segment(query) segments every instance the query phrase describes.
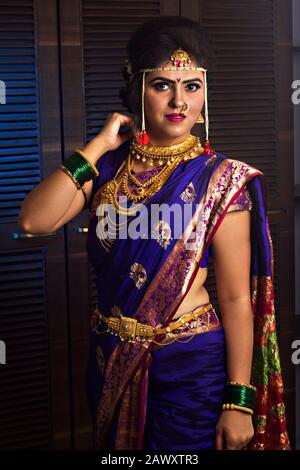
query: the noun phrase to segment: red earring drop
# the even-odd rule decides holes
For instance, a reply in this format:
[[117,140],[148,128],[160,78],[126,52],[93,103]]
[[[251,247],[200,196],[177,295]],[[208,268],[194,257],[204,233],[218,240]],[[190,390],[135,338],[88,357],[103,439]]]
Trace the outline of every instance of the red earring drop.
[[139,133],[137,143],[140,145],[146,145],[150,143],[150,139],[148,134],[145,128],[145,122],[144,103],[145,83],[145,72],[143,72],[142,94],[142,129]]
[[146,130],[142,130],[139,134],[138,139],[138,144],[141,145],[145,145],[150,143],[150,139],[148,134]]
[[206,139],[204,145],[203,155],[210,155],[214,153],[210,145],[208,137],[209,129],[208,110],[207,90],[207,85],[206,70],[204,74],[205,88],[205,127]]
[[213,154],[212,149],[208,140],[206,140],[204,145],[204,149],[202,154],[205,155],[210,155],[212,152]]

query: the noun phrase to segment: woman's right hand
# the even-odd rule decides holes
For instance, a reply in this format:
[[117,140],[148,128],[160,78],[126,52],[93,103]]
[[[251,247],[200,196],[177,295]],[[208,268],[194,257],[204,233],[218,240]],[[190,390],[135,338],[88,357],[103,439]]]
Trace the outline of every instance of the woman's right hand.
[[[136,132],[134,118],[120,113],[115,112],[115,113],[108,115],[105,124],[101,130],[82,150],[89,160],[96,164],[97,161],[105,152],[117,149],[120,145],[130,138],[133,132]],[[120,134],[119,131],[121,127],[126,125],[129,126],[129,130]]]
[[[106,143],[108,150],[114,150],[118,148],[122,143],[129,139],[135,127],[135,125],[133,117],[122,114],[116,112],[108,116],[104,125],[98,136],[102,138],[105,143]],[[126,132],[119,134],[120,127],[128,125],[131,129]]]

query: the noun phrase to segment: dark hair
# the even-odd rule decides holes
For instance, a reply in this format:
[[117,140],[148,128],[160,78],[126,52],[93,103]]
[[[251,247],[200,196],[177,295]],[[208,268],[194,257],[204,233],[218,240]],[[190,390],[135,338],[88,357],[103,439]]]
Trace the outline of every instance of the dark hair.
[[137,74],[129,81],[130,76],[125,66],[122,71],[124,77],[126,82],[126,88],[121,90],[119,95],[122,100],[122,104],[129,112],[134,113],[137,119],[137,124],[140,125],[141,119],[141,99],[142,73],[137,73],[138,69],[157,67],[168,59],[175,50],[180,47],[189,53],[190,57],[200,66],[207,68],[208,96],[211,96],[212,75],[211,73],[215,66],[215,54],[210,41],[208,31],[202,26],[195,21],[183,17],[175,16],[160,16],[151,19],[141,25],[132,35],[127,45],[127,57],[132,69],[132,73]]

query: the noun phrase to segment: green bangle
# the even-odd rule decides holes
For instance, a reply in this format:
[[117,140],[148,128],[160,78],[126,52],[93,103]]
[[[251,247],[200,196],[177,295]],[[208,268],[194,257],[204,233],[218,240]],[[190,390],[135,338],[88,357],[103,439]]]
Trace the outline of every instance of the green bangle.
[[91,162],[89,160],[82,151],[81,149],[75,149],[75,153],[79,153],[88,163],[93,169],[96,176],[100,175],[99,174],[99,173],[95,165]]
[[255,388],[253,387],[250,388],[249,386],[232,383],[227,383],[225,389],[225,399],[226,403],[232,403],[239,406],[243,406],[247,408],[254,409]]
[[95,176],[99,174],[95,166],[89,162],[80,152],[76,152],[65,160],[63,162],[63,167],[67,169],[78,183],[80,187],[87,181],[91,180]]
[[65,165],[59,164],[59,168],[66,174],[69,176],[69,177],[73,182],[76,186],[79,191],[81,188],[81,186],[78,181],[74,178],[72,173],[65,167],[63,166]]

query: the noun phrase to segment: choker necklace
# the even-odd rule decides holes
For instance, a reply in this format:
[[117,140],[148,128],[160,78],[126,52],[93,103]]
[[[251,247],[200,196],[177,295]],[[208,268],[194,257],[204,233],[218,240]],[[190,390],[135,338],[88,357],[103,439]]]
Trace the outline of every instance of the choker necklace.
[[139,144],[135,141],[132,142],[130,148],[130,153],[131,157],[139,161],[146,162],[148,163],[150,167],[153,167],[154,163],[158,163],[159,166],[164,164],[169,165],[179,158],[183,156],[185,157],[184,160],[194,157],[201,148],[201,145],[199,137],[190,134],[183,142],[170,146],[159,146],[145,145]]

